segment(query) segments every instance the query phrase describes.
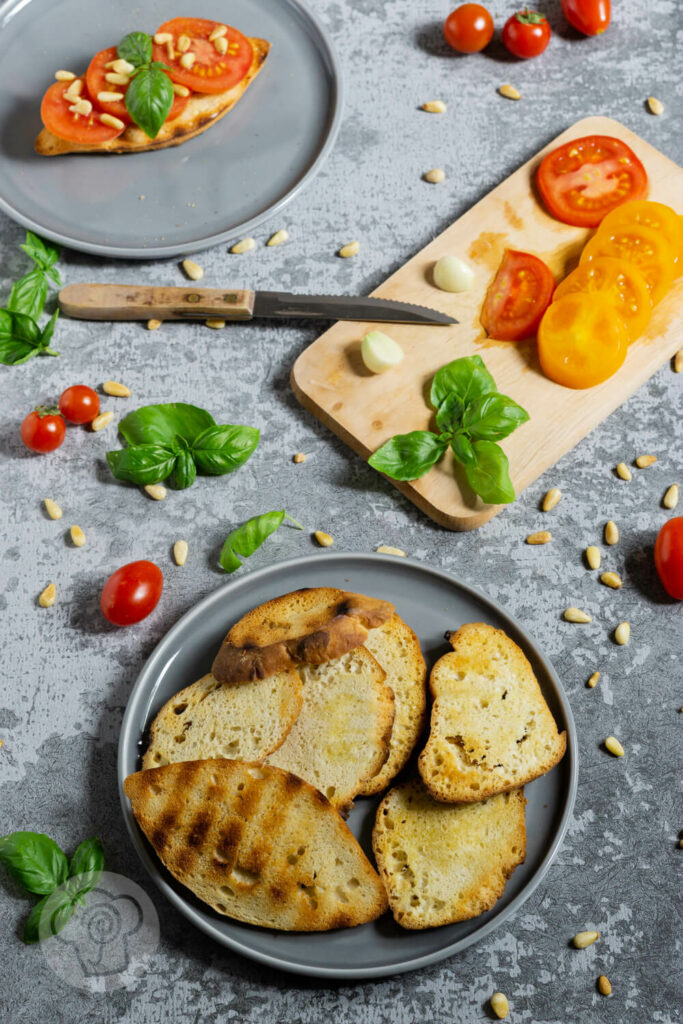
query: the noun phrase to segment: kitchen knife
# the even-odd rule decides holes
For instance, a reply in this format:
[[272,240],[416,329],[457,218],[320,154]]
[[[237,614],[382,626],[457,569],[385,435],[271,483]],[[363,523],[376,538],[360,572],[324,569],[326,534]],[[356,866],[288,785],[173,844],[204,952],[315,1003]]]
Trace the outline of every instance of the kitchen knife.
[[59,292],[59,302],[62,312],[71,317],[92,320],[176,320],[213,318],[234,321],[244,321],[256,318],[309,318],[386,323],[449,325],[457,323],[455,319],[439,311],[418,305],[386,299],[349,296],[301,295],[282,292],[217,289],[199,289],[191,287],[167,287],[86,283],[68,285]]

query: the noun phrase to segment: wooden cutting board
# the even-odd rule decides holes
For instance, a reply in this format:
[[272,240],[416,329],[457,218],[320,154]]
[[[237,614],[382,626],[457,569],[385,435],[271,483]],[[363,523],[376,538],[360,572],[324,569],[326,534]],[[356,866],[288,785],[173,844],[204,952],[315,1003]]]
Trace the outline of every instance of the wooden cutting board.
[[[618,407],[683,345],[682,277],[654,312],[646,334],[632,345],[622,370],[601,385],[582,391],[569,390],[548,380],[539,370],[535,342],[519,344],[489,340],[479,322],[479,313],[488,286],[507,247],[529,251],[544,259],[559,280],[572,270],[591,231],[562,224],[547,214],[534,193],[534,173],[545,152],[571,139],[591,134],[613,135],[625,141],[643,161],[650,180],[650,199],[683,205],[683,169],[619,123],[606,117],[590,117],[577,122],[485,197],[384,282],[372,295],[431,306],[459,319],[454,327],[397,325],[386,329],[404,349],[405,358],[397,368],[376,376],[365,369],[360,356],[360,341],[372,324],[337,322],[301,354],[292,368],[291,381],[297,400],[365,459],[392,435],[435,426],[425,398],[435,370],[457,357],[480,353],[500,390],[520,402],[532,418],[503,442],[518,495]],[[438,524],[452,530],[477,529],[505,507],[484,505],[471,491],[449,453],[419,481],[393,484]],[[444,254],[458,255],[470,263],[476,274],[472,290],[462,294],[448,294],[433,286],[431,273],[434,262]],[[615,451],[615,463],[630,453]]]

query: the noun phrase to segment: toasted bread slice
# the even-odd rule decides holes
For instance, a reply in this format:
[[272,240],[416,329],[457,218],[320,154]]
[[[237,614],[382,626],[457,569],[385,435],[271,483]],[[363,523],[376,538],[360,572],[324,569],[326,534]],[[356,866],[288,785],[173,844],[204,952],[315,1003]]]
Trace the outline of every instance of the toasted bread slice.
[[387,760],[377,774],[366,781],[360,791],[360,795],[371,795],[381,792],[406,764],[424,726],[426,714],[426,667],[418,639],[411,628],[395,613],[387,623],[370,631],[365,646],[386,672],[386,681],[393,691],[395,700],[395,713]]
[[376,873],[340,816],[315,788],[294,775],[271,766],[259,766],[231,760],[211,759],[173,764],[129,775],[123,787],[141,828],[170,873],[218,913],[256,925],[290,931],[321,931],[358,925],[376,919],[387,907],[385,891]]
[[390,618],[394,611],[393,605],[388,602],[327,587],[304,589],[280,596],[248,612],[228,633],[213,663],[212,672],[221,681],[238,682],[263,677],[273,672],[299,664],[317,665],[336,658],[362,645],[367,637],[368,630],[380,626]]
[[387,758],[394,714],[394,697],[391,689],[385,682],[386,674],[376,660],[365,648],[361,647],[321,666],[301,666],[299,670],[303,681],[303,706],[300,714],[284,742],[266,761],[271,764],[294,773],[318,788],[335,807],[345,812],[365,781],[379,771]]
[[438,800],[453,802],[473,802],[517,788],[548,771],[561,760],[566,748],[566,732],[560,734],[524,652],[503,632],[483,623],[470,623],[463,626],[449,638],[454,650],[438,660],[431,672],[430,687],[433,697],[429,739],[419,758],[419,771],[430,793]]
[[252,65],[244,78],[230,90],[216,94],[192,94],[182,113],[172,121],[166,121],[155,138],[151,139],[135,124],[131,123],[121,135],[111,141],[92,146],[70,142],[59,138],[43,127],[36,140],[35,151],[42,156],[55,156],[73,153],[100,153],[120,154],[161,149],[179,145],[200,134],[218,121],[234,107],[263,66],[270,48],[270,43],[260,38],[249,38],[253,51]]
[[302,704],[302,685],[297,671],[289,670],[246,685],[218,683],[210,673],[178,693],[163,706],[151,725],[149,745],[142,762],[143,769],[161,766],[173,762],[221,757],[253,762],[262,760],[282,744],[300,712]]
[[453,805],[435,801],[420,780],[413,780],[391,789],[378,807],[373,835],[373,848],[379,871],[387,892],[390,908],[398,924],[407,929],[422,929],[470,919],[490,910],[502,895],[508,878],[526,856],[525,801],[522,790],[501,794],[475,804]]

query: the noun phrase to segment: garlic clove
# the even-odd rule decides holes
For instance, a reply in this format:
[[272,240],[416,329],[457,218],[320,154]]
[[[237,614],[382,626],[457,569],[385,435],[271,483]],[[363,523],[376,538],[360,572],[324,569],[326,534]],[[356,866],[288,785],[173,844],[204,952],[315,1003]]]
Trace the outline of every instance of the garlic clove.
[[361,342],[361,356],[366,367],[373,373],[381,373],[398,365],[404,359],[404,353],[400,345],[389,336],[378,330],[374,330],[367,333]]
[[470,289],[474,280],[474,272],[471,267],[458,257],[450,255],[443,255],[435,264],[433,270],[433,282],[439,289],[449,292],[457,293],[466,291]]

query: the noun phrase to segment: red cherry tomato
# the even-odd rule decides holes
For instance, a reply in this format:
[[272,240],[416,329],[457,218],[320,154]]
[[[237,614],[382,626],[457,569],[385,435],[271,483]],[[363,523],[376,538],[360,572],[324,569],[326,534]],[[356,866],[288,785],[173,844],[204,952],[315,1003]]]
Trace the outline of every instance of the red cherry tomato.
[[601,34],[610,25],[611,11],[610,0],[562,0],[562,11],[567,21],[580,32],[589,36]]
[[659,532],[655,545],[654,555],[656,570],[665,589],[672,598],[683,601],[683,517],[676,517],[666,522]]
[[104,586],[101,597],[101,610],[106,619],[115,625],[124,626],[136,623],[147,617],[156,606],[161,596],[163,585],[163,574],[157,565],[147,560],[139,560],[122,566],[109,577]]
[[25,446],[35,452],[43,454],[53,451],[63,444],[66,430],[64,419],[56,408],[38,407],[25,417],[21,425],[21,438]]
[[491,40],[494,32],[494,22],[489,12],[482,5],[474,3],[464,3],[451,13],[445,21],[443,30],[445,38],[450,47],[462,53],[471,53],[478,52],[485,48]]
[[98,414],[100,409],[100,402],[97,393],[90,387],[83,385],[75,385],[66,389],[59,398],[59,409],[67,421],[74,424],[90,423]]
[[538,56],[545,50],[549,42],[551,34],[550,27],[544,15],[526,8],[511,16],[505,24],[502,33],[502,41],[510,53],[519,58],[526,59]]

